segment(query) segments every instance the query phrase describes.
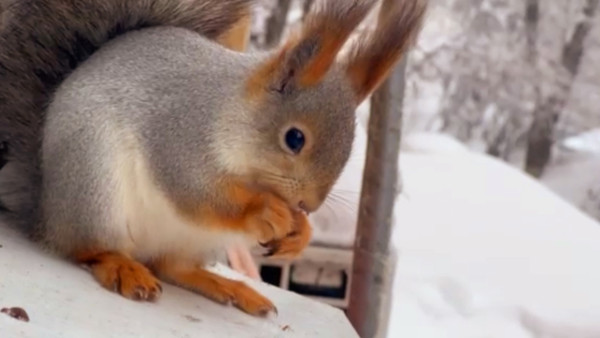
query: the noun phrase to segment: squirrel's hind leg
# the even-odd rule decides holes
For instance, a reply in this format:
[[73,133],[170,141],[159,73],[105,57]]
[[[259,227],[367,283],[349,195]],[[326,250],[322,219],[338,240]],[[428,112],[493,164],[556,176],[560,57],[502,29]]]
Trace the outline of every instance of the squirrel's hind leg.
[[122,253],[110,251],[99,251],[88,250],[75,253],[72,257],[79,263],[84,264],[89,266],[93,275],[103,287],[116,292],[129,299],[145,301],[154,301],[162,294],[162,288],[159,281],[151,272],[148,268],[126,255]]
[[152,263],[152,267],[162,279],[171,283],[198,293],[212,300],[222,304],[226,304],[230,303],[245,312],[252,315],[259,316],[265,316],[271,311],[276,312],[276,308],[271,301],[253,289],[243,282],[226,278],[205,269],[202,265],[183,259],[178,259],[174,257],[164,257]]

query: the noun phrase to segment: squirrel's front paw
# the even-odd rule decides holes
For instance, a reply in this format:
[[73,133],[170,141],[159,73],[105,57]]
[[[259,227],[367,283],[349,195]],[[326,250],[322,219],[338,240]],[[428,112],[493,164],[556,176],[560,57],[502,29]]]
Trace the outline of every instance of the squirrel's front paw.
[[285,237],[293,231],[294,218],[288,205],[282,200],[272,195],[267,195],[262,208],[258,210],[250,220],[249,224],[250,230],[255,236],[260,244],[263,245]]
[[294,226],[292,232],[283,238],[274,240],[263,245],[270,250],[264,255],[280,258],[294,258],[298,256],[310,242],[312,230],[307,217],[305,213],[298,212],[294,214]]
[[102,286],[110,290],[116,291],[125,297],[135,300],[154,301],[158,299],[162,291],[161,285],[157,278],[142,264],[124,255],[114,252],[100,252],[90,253],[86,252],[75,254],[78,262],[90,265],[92,273]]

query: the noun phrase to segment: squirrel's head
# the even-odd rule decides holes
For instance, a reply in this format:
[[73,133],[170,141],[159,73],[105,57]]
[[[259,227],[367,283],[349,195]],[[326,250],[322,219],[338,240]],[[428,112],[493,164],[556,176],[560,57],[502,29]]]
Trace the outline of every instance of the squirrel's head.
[[[291,38],[278,50],[253,70],[245,85],[247,104],[253,108],[247,121],[252,125],[253,135],[244,135],[245,143],[237,152],[251,168],[253,180],[258,186],[271,190],[286,200],[293,206],[309,211],[317,209],[324,200],[343,169],[351,151],[355,125],[355,109],[366,97],[375,90],[405,53],[418,31],[425,8],[425,0],[396,0],[390,11],[381,16],[379,24],[373,33],[360,39],[344,57],[339,58],[338,54],[352,32],[371,10],[375,1],[359,0],[348,1],[330,0],[324,2],[323,6],[308,17],[299,35]],[[260,149],[259,157],[243,155],[251,152],[255,153]]]

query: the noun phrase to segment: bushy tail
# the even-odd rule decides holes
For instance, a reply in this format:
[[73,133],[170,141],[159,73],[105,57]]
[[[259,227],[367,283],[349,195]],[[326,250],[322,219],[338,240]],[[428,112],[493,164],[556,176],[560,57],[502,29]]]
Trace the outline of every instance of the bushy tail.
[[0,162],[4,162],[0,169],[0,211],[5,218],[32,234],[36,233],[39,217],[38,207],[41,182],[39,155],[45,108],[55,89],[69,73],[107,41],[126,32],[152,26],[176,26],[186,28],[213,39],[224,33],[237,21],[249,13],[252,0],[3,0],[0,9],[0,144],[4,147],[0,152]]

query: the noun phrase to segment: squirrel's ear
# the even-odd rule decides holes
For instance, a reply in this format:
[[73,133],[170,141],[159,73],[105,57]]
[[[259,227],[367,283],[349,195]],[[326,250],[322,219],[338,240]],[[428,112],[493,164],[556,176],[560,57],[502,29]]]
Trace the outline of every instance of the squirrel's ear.
[[384,0],[382,6],[377,27],[372,34],[363,35],[355,45],[345,61],[346,72],[349,78],[355,93],[357,102],[361,102],[378,87],[381,82],[386,78],[390,71],[404,55],[414,40],[421,27],[421,23],[427,6],[427,0]]
[[304,88],[316,85],[324,76],[334,62],[338,53],[352,32],[364,18],[373,6],[375,0],[328,0],[321,3],[320,8],[316,8],[306,19],[300,34],[289,39],[273,57],[259,67],[249,78],[248,87],[249,91],[260,90],[265,90],[287,93],[295,89]]

